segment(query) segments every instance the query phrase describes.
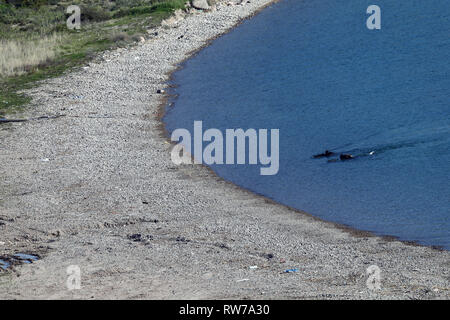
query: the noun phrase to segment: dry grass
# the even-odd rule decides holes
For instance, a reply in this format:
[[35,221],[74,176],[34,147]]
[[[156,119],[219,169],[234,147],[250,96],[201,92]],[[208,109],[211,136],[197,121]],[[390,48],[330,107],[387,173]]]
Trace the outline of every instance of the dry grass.
[[19,75],[27,72],[34,67],[44,64],[54,58],[57,53],[57,48],[61,43],[62,39],[60,35],[53,35],[38,39],[20,40],[0,40],[0,77]]
[[[81,65],[93,58],[95,54],[102,51],[130,45],[138,41],[147,34],[148,29],[160,25],[161,21],[171,16],[175,10],[184,8],[185,0],[113,0],[109,1],[99,0],[45,1],[38,0],[28,1],[8,1],[0,0],[0,117],[8,113],[14,112],[30,102],[30,98],[22,93],[24,89],[28,89],[34,86],[41,80],[61,75],[65,71]],[[82,9],[81,29],[76,32],[67,29],[65,22],[67,18],[66,9],[69,4],[78,4]],[[17,6],[10,3],[20,3],[31,4],[35,2],[36,6],[26,5]]]

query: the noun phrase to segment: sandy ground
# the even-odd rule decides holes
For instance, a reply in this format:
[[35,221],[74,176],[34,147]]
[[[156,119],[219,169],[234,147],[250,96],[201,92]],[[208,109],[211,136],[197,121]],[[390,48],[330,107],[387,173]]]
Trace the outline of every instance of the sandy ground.
[[[33,263],[15,266],[12,272],[0,272],[0,298],[13,299],[39,298],[50,299],[143,299],[302,298],[325,299],[388,299],[393,298],[448,299],[450,295],[449,253],[346,230],[265,200],[216,177],[203,166],[174,166],[170,159],[171,146],[162,134],[159,112],[165,96],[157,93],[179,62],[217,36],[271,1],[253,0],[234,6],[219,5],[215,11],[192,14],[178,22],[176,27],[153,30],[159,33],[135,48],[113,51],[81,70],[47,82],[30,92],[33,102],[23,117],[64,114],[59,118],[0,125],[0,256],[21,252],[38,254],[42,259]],[[67,290],[67,268],[71,265],[79,266],[81,273],[81,290]],[[372,290],[367,285],[367,267],[377,265],[381,272],[380,290]],[[290,268],[297,268],[299,272],[283,273]]]

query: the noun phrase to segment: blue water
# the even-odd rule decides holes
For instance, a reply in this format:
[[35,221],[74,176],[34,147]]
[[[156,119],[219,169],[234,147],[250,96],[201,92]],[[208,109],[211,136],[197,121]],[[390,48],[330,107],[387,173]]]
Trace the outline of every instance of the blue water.
[[[175,92],[178,96],[163,118],[170,133],[176,128],[192,129],[194,120],[202,120],[204,129],[249,128],[280,128],[280,170],[276,176],[260,176],[259,166],[229,165],[211,165],[217,174],[234,183],[282,203],[308,212],[318,217],[382,235],[392,235],[404,240],[414,240],[427,245],[438,245],[450,250],[449,176],[450,136],[450,2],[446,0],[376,1],[346,0],[312,1],[284,0],[266,9],[184,63],[184,67],[174,74]],[[366,7],[374,3],[381,7],[382,21],[381,30],[367,30],[366,25]],[[329,162],[325,159],[313,159],[312,155],[326,150],[360,156],[353,160]]]

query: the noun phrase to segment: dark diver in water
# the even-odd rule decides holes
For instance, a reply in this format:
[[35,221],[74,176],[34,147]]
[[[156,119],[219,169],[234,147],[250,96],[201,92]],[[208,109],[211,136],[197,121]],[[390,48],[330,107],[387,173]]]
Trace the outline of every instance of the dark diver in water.
[[323,153],[314,155],[313,158],[316,158],[329,157],[333,155],[334,155],[336,154],[328,150],[324,150],[326,151]]
[[[338,158],[334,158],[327,160],[328,163],[351,160],[363,157],[372,156],[375,154],[375,151],[369,151],[371,152],[363,153],[352,154],[348,153],[340,153]],[[325,153],[319,155],[315,155],[314,158],[327,157],[334,155],[338,155],[334,153],[326,153],[330,151],[325,151]]]
[[350,159],[354,159],[354,156],[350,154],[341,154],[339,158],[340,158],[341,161],[350,160]]

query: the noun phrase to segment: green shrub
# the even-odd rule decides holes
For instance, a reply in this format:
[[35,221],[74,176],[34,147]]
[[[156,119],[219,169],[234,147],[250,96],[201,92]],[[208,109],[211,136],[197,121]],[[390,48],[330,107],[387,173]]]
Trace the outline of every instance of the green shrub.
[[107,20],[111,18],[111,14],[109,10],[106,9],[99,6],[88,6],[84,5],[80,7],[81,11],[81,18],[83,21],[87,20],[96,22],[103,21]]
[[41,7],[39,6],[47,5],[49,1],[41,0],[5,0],[6,3],[9,4],[13,5],[17,7]]

